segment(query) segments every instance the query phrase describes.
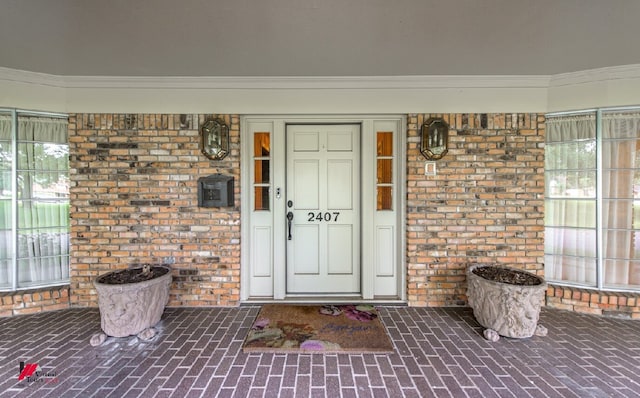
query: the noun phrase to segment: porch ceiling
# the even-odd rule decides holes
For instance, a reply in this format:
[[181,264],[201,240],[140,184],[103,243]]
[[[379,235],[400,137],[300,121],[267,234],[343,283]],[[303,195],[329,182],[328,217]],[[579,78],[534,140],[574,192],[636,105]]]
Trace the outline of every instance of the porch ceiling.
[[103,76],[392,76],[415,75],[549,75],[612,66],[640,63],[640,52],[635,51],[640,33],[640,3],[636,0],[587,1],[581,0],[547,0],[525,1],[501,0],[399,0],[180,0],[92,0],[2,0],[0,9],[0,67],[60,75]]

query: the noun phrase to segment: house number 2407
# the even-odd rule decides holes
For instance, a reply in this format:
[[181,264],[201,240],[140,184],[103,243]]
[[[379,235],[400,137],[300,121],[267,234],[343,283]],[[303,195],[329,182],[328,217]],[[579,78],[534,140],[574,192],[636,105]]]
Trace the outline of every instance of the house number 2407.
[[321,222],[336,222],[338,221],[338,217],[340,214],[340,212],[309,212],[308,215],[308,221],[311,222],[316,222],[314,221]]

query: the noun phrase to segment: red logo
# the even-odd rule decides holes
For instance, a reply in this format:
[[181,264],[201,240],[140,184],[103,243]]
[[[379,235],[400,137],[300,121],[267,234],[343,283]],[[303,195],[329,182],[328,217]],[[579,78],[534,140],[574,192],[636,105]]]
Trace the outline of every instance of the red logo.
[[35,373],[38,368],[38,364],[25,364],[24,362],[20,362],[20,373],[18,379],[18,380],[22,380],[26,377],[30,377]]
[[19,364],[19,372],[18,381],[25,381],[28,383],[58,383],[58,378],[56,372],[46,372],[42,370],[40,366],[36,363],[26,363],[22,361]]

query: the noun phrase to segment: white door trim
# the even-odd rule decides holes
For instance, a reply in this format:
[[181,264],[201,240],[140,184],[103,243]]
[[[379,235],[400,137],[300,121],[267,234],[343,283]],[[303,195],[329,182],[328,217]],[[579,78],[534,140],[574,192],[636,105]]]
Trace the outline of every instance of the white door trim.
[[[332,300],[330,296],[318,298],[286,296],[286,245],[277,243],[286,235],[286,211],[284,189],[286,185],[285,135],[287,124],[361,124],[361,135],[373,135],[377,126],[392,126],[395,132],[394,184],[395,218],[393,236],[395,243],[393,252],[394,262],[393,295],[379,295],[374,291],[383,278],[378,277],[375,270],[365,270],[365,262],[375,263],[374,245],[376,234],[373,217],[376,213],[375,209],[363,206],[362,217],[363,266],[361,278],[361,297],[349,297],[350,301],[383,302],[406,302],[406,128],[406,115],[246,115],[241,117],[241,245],[240,296],[241,302],[301,301],[308,302]],[[272,138],[271,177],[271,198],[272,204],[270,212],[272,219],[271,230],[274,237],[270,257],[261,267],[272,267],[261,274],[270,276],[261,280],[265,282],[266,289],[258,289],[259,293],[252,292],[252,251],[251,241],[252,237],[253,192],[252,171],[253,166],[252,153],[253,138],[251,129],[258,125],[262,128],[269,128]],[[361,190],[363,196],[375,194],[375,166],[375,146],[370,143],[368,149],[362,144],[361,163],[368,167],[362,167]],[[275,198],[278,187],[281,191],[280,198]],[[341,297],[332,297],[337,301]]]

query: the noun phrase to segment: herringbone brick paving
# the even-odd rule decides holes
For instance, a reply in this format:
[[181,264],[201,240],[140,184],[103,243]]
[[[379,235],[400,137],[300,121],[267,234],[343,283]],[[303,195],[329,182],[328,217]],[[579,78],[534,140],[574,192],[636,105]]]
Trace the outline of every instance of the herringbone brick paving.
[[[599,317],[548,309],[542,310],[541,323],[549,329],[549,336],[520,340],[504,339],[492,344],[481,336],[482,330],[468,308],[434,308],[380,307],[380,313],[397,350],[394,354],[245,354],[241,352],[242,340],[259,310],[258,306],[235,308],[168,308],[157,328],[161,332],[150,342],[141,342],[136,338],[110,338],[101,347],[90,347],[89,338],[100,329],[99,313],[96,308],[74,309],[0,319],[0,397],[379,397],[635,397],[640,395],[640,321]],[[48,376],[34,382],[18,381],[20,361],[37,364]]]

